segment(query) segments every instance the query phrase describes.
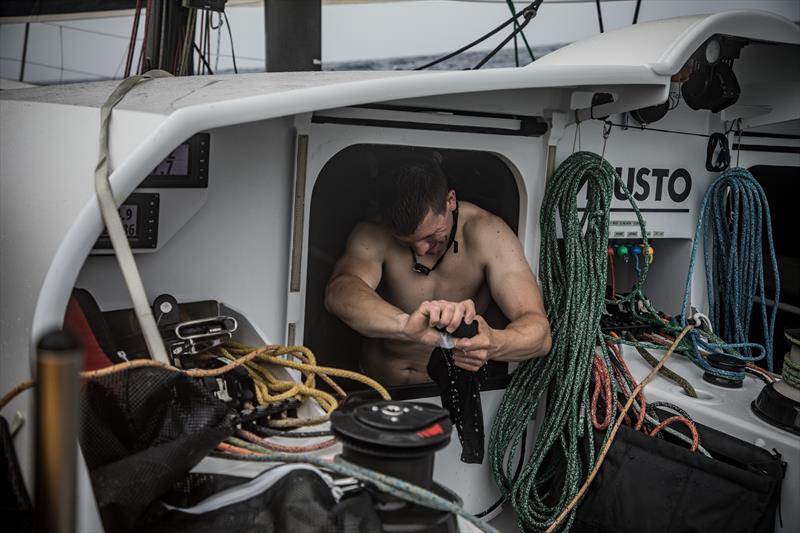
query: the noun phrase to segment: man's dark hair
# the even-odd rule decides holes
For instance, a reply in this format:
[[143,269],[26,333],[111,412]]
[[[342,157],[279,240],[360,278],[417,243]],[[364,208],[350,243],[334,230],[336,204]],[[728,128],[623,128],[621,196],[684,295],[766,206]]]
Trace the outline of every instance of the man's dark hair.
[[404,160],[380,176],[379,197],[379,207],[381,218],[393,233],[400,235],[412,235],[430,209],[438,214],[445,210],[449,188],[447,179],[437,159],[432,157],[416,157]]

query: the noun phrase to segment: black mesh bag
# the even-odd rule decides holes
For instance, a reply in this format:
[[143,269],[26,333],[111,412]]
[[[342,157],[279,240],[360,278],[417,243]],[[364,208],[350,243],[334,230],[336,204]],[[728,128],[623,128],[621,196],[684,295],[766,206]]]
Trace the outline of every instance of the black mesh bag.
[[[210,533],[214,532],[261,533],[383,533],[371,496],[367,491],[362,490],[336,503],[326,483],[315,473],[305,470],[297,470],[289,473],[265,490],[245,500],[211,511],[195,514],[179,510],[170,510],[160,503],[154,503],[139,523],[140,530],[150,533]],[[180,507],[192,507],[218,491],[250,480],[228,476],[204,474],[191,474],[187,480],[177,485],[161,501]]]
[[226,405],[205,388],[202,381],[173,371],[159,368],[141,368],[111,375],[87,382],[81,394],[81,428],[80,441],[89,471],[99,510],[107,531],[130,531],[147,506],[186,476],[190,469],[215,448],[217,444],[233,432],[231,413]]
[[[771,533],[774,529],[776,511],[779,501],[783,472],[780,456],[713,429],[697,424],[700,441],[713,458],[688,450],[684,444],[670,441],[674,437],[654,438],[622,425],[602,466],[579,507],[573,529],[577,532],[603,533],[607,532],[622,533],[660,532],[679,533],[723,531],[730,533]],[[675,423],[674,428],[683,433],[686,427]],[[598,435],[598,451],[603,439]]]
[[33,527],[33,507],[25,485],[7,421],[4,417],[0,417],[0,450],[2,454],[2,463],[0,463],[0,522],[7,531],[31,531]]

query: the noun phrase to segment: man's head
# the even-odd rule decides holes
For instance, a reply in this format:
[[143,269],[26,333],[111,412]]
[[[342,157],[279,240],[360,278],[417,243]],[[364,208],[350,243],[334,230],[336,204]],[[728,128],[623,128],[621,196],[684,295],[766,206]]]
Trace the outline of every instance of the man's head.
[[407,159],[391,169],[381,180],[379,203],[382,220],[397,239],[411,247],[417,256],[437,256],[443,254],[446,249],[453,221],[452,212],[456,207],[455,191],[449,188],[446,178],[437,160],[433,158],[420,158]]

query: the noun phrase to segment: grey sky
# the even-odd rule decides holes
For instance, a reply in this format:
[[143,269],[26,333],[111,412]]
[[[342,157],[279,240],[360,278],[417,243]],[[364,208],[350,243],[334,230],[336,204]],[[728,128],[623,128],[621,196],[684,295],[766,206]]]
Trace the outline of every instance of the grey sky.
[[[435,54],[449,52],[483,34],[510,15],[505,3],[484,3],[437,0],[421,0],[372,4],[330,5],[323,6],[323,62]],[[31,82],[120,77],[132,21],[131,16],[101,19],[31,24],[25,80]],[[545,0],[537,18],[525,29],[530,44],[544,44],[575,41],[599,32],[595,3],[550,3]],[[800,20],[800,0],[643,0],[639,21],[651,20],[680,15],[714,12],[732,9],[760,9],[774,12],[796,21]],[[238,66],[252,69],[264,67],[263,7],[234,7],[228,9]],[[1,24],[0,29],[0,78],[18,79],[19,74],[24,24]],[[603,2],[603,17],[606,30],[628,25],[632,20],[635,1]],[[219,59],[216,58],[216,33],[212,37],[212,64],[224,70],[231,66],[227,32],[220,38]],[[502,35],[482,44],[478,49],[491,49],[502,39]],[[519,8],[528,2],[516,2]]]

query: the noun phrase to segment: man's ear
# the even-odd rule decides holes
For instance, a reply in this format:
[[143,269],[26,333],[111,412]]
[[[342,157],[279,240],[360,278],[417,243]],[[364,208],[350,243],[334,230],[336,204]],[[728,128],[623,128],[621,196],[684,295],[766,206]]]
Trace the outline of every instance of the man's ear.
[[456,194],[454,189],[450,189],[447,196],[447,208],[450,212],[455,210],[457,205],[457,201]]

